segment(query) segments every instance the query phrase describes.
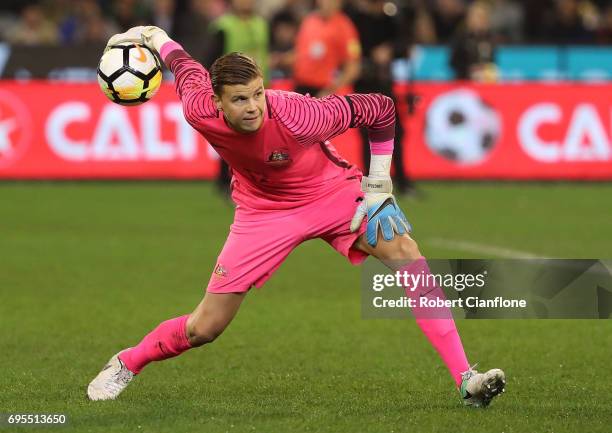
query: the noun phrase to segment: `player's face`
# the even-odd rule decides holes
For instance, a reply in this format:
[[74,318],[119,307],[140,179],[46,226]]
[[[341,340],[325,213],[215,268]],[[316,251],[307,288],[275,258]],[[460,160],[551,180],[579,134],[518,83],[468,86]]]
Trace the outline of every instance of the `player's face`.
[[251,133],[256,131],[262,126],[265,107],[265,96],[263,82],[263,78],[259,77],[244,85],[229,85],[223,86],[223,90],[221,96],[215,95],[214,99],[218,109],[223,111],[225,119],[234,130],[243,133]]

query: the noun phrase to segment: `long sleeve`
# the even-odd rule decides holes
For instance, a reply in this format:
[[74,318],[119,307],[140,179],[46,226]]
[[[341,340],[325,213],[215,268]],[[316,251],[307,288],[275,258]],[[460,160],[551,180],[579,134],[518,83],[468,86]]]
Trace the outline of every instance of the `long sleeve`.
[[283,123],[300,144],[309,145],[329,140],[350,128],[367,127],[371,141],[376,142],[387,141],[394,138],[395,124],[395,114],[393,101],[389,97],[379,94],[356,94],[345,96],[331,95],[322,99],[313,98],[289,92],[269,91],[267,95],[272,109],[271,116]]
[[204,118],[217,117],[218,113],[213,100],[213,91],[209,73],[200,63],[196,61],[178,44],[171,42],[163,46],[160,54],[162,58],[175,77],[175,83],[176,91],[183,104],[183,109],[185,117],[189,123],[193,124]]
[[390,97],[380,94],[353,94],[346,97],[352,108],[352,123],[351,127],[367,127],[370,142],[382,142],[392,140],[395,135],[395,125],[396,119],[394,102]]

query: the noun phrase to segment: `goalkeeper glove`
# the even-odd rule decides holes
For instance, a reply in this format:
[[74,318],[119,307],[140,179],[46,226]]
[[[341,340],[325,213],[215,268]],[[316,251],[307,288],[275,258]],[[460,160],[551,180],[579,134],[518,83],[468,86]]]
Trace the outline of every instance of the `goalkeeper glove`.
[[136,26],[123,33],[113,35],[106,44],[105,53],[111,46],[126,43],[135,43],[143,45],[155,52],[159,53],[163,45],[167,42],[172,41],[165,31],[158,27],[154,26]]
[[351,222],[350,228],[351,232],[358,231],[363,219],[367,215],[368,219],[366,231],[366,237],[368,244],[375,248],[377,244],[379,228],[382,233],[383,238],[387,241],[393,240],[396,232],[399,235],[408,234],[412,229],[412,227],[399,207],[392,193],[392,187],[391,178],[384,179],[368,178],[364,176],[362,179],[362,190],[365,194],[364,200],[359,204]]

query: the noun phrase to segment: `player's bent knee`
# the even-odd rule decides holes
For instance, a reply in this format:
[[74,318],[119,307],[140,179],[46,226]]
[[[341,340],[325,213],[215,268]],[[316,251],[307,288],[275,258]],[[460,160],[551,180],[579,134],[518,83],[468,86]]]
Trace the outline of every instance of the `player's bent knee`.
[[190,331],[188,336],[190,344],[194,347],[196,347],[211,343],[222,333],[222,330],[206,329],[200,329],[196,328]]
[[416,241],[410,237],[406,236],[401,238],[399,249],[399,253],[402,259],[414,260],[420,258],[421,256],[418,245]]
[[414,260],[421,257],[417,242],[409,236],[398,236],[393,241],[381,248],[377,248],[377,258],[387,261],[397,261]]
[[225,328],[224,326],[218,323],[192,323],[188,322],[187,327],[187,333],[190,344],[194,347],[196,347],[211,343],[216,340],[217,337],[221,335]]

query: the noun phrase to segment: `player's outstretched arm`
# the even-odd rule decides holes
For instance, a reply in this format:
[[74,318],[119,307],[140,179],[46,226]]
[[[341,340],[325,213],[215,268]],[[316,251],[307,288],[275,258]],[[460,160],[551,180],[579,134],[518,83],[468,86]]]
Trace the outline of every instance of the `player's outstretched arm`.
[[107,48],[113,45],[128,42],[143,44],[153,51],[156,52],[175,76],[177,93],[183,103],[185,118],[192,123],[196,123],[201,118],[216,116],[216,109],[212,98],[213,94],[209,73],[200,63],[196,61],[177,43],[170,38],[165,31],[155,26],[136,26],[123,33],[114,35],[107,43]]
[[396,234],[402,235],[410,231],[410,225],[392,194],[392,184],[390,173],[395,131],[395,109],[393,99],[380,94],[356,94],[345,96],[331,95],[324,98],[312,98],[292,93],[274,91],[267,94],[273,108],[273,115],[281,121],[300,143],[309,145],[326,141],[344,132],[349,128],[366,127],[368,132],[372,154],[369,175],[362,180],[362,189],[365,193],[365,199],[358,207],[351,223],[351,231],[358,230],[365,216],[369,216],[366,235],[368,243],[374,247],[377,243],[379,232],[385,240],[392,240]]
[[290,92],[274,91],[268,91],[267,98],[272,107],[273,115],[289,130],[299,143],[306,145],[316,144],[334,138],[350,128],[367,127],[371,140],[378,142],[393,139],[395,128],[395,114],[393,101],[389,97],[379,94],[355,94],[346,96],[332,95],[322,98],[314,98]]

